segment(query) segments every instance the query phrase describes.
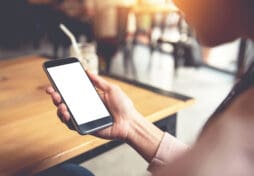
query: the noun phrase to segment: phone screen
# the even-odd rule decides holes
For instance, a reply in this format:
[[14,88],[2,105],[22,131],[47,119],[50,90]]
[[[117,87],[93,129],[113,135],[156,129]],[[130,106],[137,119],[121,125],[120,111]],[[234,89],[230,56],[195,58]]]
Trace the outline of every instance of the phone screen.
[[99,119],[110,116],[110,114],[100,98],[91,82],[88,77],[83,68],[79,62],[72,63],[51,67],[47,68],[49,74],[63,98],[77,124],[79,125]]

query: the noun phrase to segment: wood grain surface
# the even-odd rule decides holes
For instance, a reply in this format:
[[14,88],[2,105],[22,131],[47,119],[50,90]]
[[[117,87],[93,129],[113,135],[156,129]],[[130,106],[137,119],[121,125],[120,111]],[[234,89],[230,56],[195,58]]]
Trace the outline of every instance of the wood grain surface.
[[[45,88],[50,84],[42,68],[42,64],[46,59],[35,56],[28,56],[26,57],[0,61],[0,132],[1,136],[0,141],[0,175],[31,175],[45,169],[97,147],[108,142],[107,140],[103,140],[90,135],[80,136],[77,132],[69,130],[57,117],[56,112],[56,108],[52,105],[50,97],[45,92]],[[133,101],[136,107],[145,117],[154,122],[173,114],[186,107],[192,104],[194,100],[186,101],[186,102],[165,96],[160,95],[152,92],[120,81],[105,77],[109,81],[120,86]]]

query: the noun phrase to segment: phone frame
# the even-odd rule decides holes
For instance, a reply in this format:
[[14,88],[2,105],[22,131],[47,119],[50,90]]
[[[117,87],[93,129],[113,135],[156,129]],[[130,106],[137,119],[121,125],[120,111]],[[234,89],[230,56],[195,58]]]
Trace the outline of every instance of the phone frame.
[[[83,69],[85,73],[86,74],[87,74],[84,68],[77,58],[72,57],[68,57],[70,58],[59,59],[47,61],[43,63],[43,69],[55,90],[59,93],[62,99],[62,101],[67,107],[67,109],[70,114],[72,123],[78,133],[82,135],[90,134],[98,130],[100,130],[110,126],[113,124],[113,119],[111,114],[109,110],[103,101],[101,100],[104,105],[108,111],[110,115],[110,116],[103,117],[99,119],[95,120],[82,124],[78,124],[72,114],[70,109],[69,109],[68,105],[64,99],[60,91],[57,87],[53,79],[49,73],[47,69],[51,67],[59,66],[74,63],[79,63],[80,65]],[[93,85],[94,89],[96,89],[93,83],[89,77],[88,75],[88,79],[89,78],[91,84]],[[97,91],[96,92],[100,99],[100,97]]]

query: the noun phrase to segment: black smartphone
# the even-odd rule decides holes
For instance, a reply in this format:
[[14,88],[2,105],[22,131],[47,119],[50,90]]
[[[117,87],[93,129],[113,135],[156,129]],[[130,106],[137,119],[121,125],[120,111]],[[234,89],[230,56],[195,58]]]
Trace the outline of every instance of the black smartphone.
[[78,59],[74,58],[67,58],[63,59],[59,59],[50,61],[47,61],[43,64],[43,68],[47,75],[52,85],[59,93],[63,101],[66,105],[71,117],[72,122],[75,128],[79,133],[83,135],[92,133],[96,131],[107,127],[113,124],[112,116],[101,99],[94,86],[85,71]]

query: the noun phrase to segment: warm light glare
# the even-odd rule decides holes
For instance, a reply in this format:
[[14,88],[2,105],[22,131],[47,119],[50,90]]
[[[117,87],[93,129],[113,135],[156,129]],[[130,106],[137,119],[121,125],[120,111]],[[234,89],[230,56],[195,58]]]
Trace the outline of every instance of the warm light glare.
[[178,8],[173,1],[174,0],[168,0],[167,2],[171,7],[173,9],[176,11],[178,11]]
[[145,0],[148,2],[146,3],[153,4],[162,4],[166,2],[166,0]]
[[136,4],[137,0],[121,0],[121,5],[126,6],[130,6]]
[[166,7],[166,6],[173,10],[178,11],[178,9],[174,3],[173,0],[142,0],[141,2],[145,4],[156,5],[162,5]]

